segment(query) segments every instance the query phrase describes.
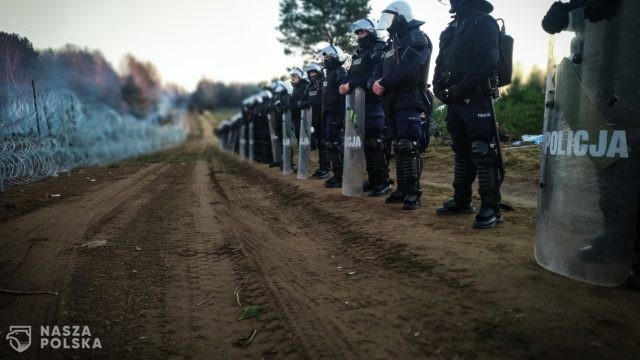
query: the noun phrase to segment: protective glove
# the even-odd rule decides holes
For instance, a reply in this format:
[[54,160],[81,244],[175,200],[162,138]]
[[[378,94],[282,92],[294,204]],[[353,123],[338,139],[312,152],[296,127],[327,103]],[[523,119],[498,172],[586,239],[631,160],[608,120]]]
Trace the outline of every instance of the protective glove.
[[544,17],[542,21],[542,27],[547,33],[552,34],[559,33],[567,27],[569,23],[569,9],[568,4],[559,1],[554,3],[553,3],[547,13]]
[[455,85],[450,87],[444,91],[444,96],[448,99],[448,103],[444,103],[448,105],[455,102],[459,102],[461,100],[460,97],[459,90],[457,85]]
[[594,23],[607,19],[614,15],[620,3],[620,0],[586,0],[585,6],[585,10],[584,14],[585,18]]
[[447,105],[450,105],[451,101],[450,100],[449,95],[446,90],[448,90],[442,86],[434,86],[434,95],[443,103]]

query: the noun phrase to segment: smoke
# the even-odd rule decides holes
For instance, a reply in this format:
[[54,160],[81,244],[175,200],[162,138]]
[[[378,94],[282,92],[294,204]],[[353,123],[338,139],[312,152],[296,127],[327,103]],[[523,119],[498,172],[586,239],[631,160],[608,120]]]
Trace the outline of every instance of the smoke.
[[187,96],[176,87],[162,87],[160,77],[152,64],[139,61],[132,56],[128,56],[123,63],[123,76],[118,75],[101,53],[68,45],[61,49],[36,52],[28,40],[17,35],[0,32],[0,68],[6,72],[0,78],[0,191],[10,185],[25,183],[83,166],[104,165],[179,144],[186,138],[185,113]]

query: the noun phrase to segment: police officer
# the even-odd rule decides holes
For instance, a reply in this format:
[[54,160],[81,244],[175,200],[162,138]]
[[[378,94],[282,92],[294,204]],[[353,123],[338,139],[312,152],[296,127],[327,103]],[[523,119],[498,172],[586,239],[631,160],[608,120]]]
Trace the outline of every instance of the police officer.
[[421,194],[420,177],[422,169],[422,161],[420,157],[420,141],[422,134],[420,114],[428,110],[425,102],[429,61],[431,56],[432,44],[427,35],[418,28],[425,23],[415,19],[411,8],[405,1],[394,1],[382,13],[377,28],[388,31],[390,36],[383,57],[369,81],[370,90],[380,97],[388,124],[388,133],[393,139],[393,145],[396,156],[396,168],[398,187],[386,200],[387,203],[402,203],[405,210],[415,210],[421,206]]
[[346,57],[341,49],[337,46],[331,45],[321,50],[321,53],[326,71],[326,78],[324,84],[322,103],[322,119],[324,127],[324,136],[326,140],[333,176],[325,181],[325,187],[330,188],[342,188],[342,165],[343,149],[342,147],[343,137],[342,133],[344,125],[345,107],[345,96],[339,93],[339,86],[345,82],[346,78],[346,71],[343,66]]
[[[293,92],[293,87],[291,83],[279,80],[272,83],[272,88],[274,93],[273,104],[275,111],[277,122],[279,139],[280,140],[277,145],[280,148],[281,154],[284,150],[282,140],[286,136],[285,131],[289,131],[287,134],[291,134],[290,133],[290,129],[284,129],[283,124],[283,118],[290,105],[290,98]],[[280,162],[278,165],[282,168],[284,163]],[[288,150],[292,152],[292,149]]]
[[383,196],[391,191],[391,186],[388,177],[388,166],[385,151],[384,134],[385,126],[384,113],[378,97],[369,89],[367,85],[375,67],[380,60],[385,44],[378,36],[373,21],[366,19],[361,19],[351,24],[351,31],[356,33],[358,46],[352,57],[352,63],[347,75],[346,83],[340,86],[340,93],[344,95],[356,88],[360,87],[367,90],[365,97],[365,151],[366,167],[369,179],[364,191],[369,191],[369,196]]
[[325,179],[329,177],[329,170],[330,164],[328,151],[324,137],[322,123],[322,99],[324,80],[324,75],[322,71],[322,66],[316,63],[311,63],[304,68],[309,82],[303,101],[303,108],[311,107],[312,111],[312,124],[313,132],[311,137],[312,141],[312,148],[317,146],[319,154],[319,168],[311,176],[319,179]]
[[501,198],[500,189],[501,181],[499,172],[500,160],[498,154],[494,115],[492,105],[491,81],[497,72],[499,57],[499,28],[497,23],[489,14],[493,11],[493,7],[487,0],[451,0],[450,13],[454,13],[454,19],[440,36],[440,52],[436,61],[436,68],[434,78],[434,91],[437,97],[448,106],[447,127],[452,139],[452,148],[455,153],[454,178],[454,196],[435,211],[441,215],[467,213],[474,213],[475,209],[472,204],[472,186],[477,172],[481,202],[481,207],[472,226],[476,228],[490,228],[502,220],[500,205]]
[[267,113],[264,96],[265,91],[257,94],[254,99],[252,111],[256,120],[255,130],[256,134],[256,154],[258,162],[269,164],[272,160],[270,141],[270,137]]
[[295,128],[296,139],[300,139],[300,126],[302,110],[306,107],[305,104],[304,99],[309,83],[306,75],[301,69],[297,67],[290,70],[289,74],[293,90],[290,100],[289,108],[291,112],[292,121]]

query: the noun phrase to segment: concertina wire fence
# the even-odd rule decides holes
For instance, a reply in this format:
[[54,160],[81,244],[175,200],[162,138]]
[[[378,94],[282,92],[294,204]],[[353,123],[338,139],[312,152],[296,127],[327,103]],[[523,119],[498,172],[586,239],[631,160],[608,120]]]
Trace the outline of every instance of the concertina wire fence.
[[49,90],[36,94],[34,87],[33,92],[25,90],[14,96],[10,96],[4,107],[0,111],[0,191],[4,191],[8,186],[28,183],[64,172],[69,172],[75,168],[96,165],[107,165],[114,162],[163,149],[183,142],[186,137],[186,110],[182,107],[178,107],[175,100],[168,97],[161,100],[146,119],[139,119],[129,115],[123,115],[109,107],[101,104],[84,104],[69,90]]

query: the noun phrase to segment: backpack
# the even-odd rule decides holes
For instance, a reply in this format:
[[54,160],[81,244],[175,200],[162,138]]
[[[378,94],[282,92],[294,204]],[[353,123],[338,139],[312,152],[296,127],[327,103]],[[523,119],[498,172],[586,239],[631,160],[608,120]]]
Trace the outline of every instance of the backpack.
[[498,80],[498,87],[502,87],[510,84],[513,73],[513,55],[514,39],[506,33],[505,20],[501,19],[496,19],[496,23],[501,20],[502,24],[500,28],[499,41],[499,59],[497,72]]

